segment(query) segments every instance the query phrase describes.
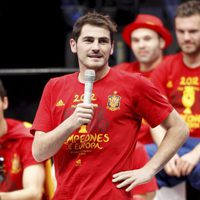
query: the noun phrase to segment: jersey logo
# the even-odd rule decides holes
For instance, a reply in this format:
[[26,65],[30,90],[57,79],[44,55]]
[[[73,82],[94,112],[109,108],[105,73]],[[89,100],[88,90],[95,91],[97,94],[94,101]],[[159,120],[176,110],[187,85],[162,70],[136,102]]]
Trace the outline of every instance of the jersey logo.
[[11,168],[11,173],[16,174],[20,172],[21,170],[20,158],[19,157],[17,154],[14,154],[12,161]]
[[108,98],[107,107],[106,108],[112,111],[115,111],[120,109],[120,102],[121,98],[118,94],[117,96],[117,92],[115,90],[113,94],[114,95],[109,95]]
[[166,85],[167,88],[173,88],[173,84],[171,80],[169,80]]
[[56,103],[56,107],[65,106],[64,102],[61,100],[60,100]]

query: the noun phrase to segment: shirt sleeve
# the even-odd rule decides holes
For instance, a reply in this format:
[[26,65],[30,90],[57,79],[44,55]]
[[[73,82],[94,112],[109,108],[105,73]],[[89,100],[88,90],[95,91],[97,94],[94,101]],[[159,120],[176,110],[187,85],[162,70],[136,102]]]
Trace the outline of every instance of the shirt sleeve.
[[137,82],[138,86],[137,95],[137,104],[136,108],[137,112],[142,117],[149,123],[151,127],[154,127],[162,123],[171,112],[173,109],[173,107],[154,85],[151,81],[143,77],[140,77],[139,81]]

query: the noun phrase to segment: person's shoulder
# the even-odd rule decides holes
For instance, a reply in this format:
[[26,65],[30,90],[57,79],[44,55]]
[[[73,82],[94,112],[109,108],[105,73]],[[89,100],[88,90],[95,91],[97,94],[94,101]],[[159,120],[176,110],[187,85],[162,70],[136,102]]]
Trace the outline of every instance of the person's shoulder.
[[138,71],[138,69],[139,63],[135,61],[133,62],[126,62],[120,63],[114,66],[113,67],[119,70],[128,71],[126,72],[131,72]]
[[61,82],[69,79],[73,79],[78,76],[78,74],[77,76],[78,72],[74,72],[74,73],[67,74],[60,76],[51,78],[49,81],[53,83],[54,82]]
[[164,62],[168,63],[166,62],[180,61],[178,60],[182,59],[182,54],[180,51],[179,53],[166,55],[163,59],[161,63],[166,63]]
[[71,83],[76,80],[77,80],[78,74],[78,72],[73,73],[69,74],[68,74],[56,77],[54,77],[50,79],[49,80],[46,85],[53,87],[58,86],[58,87],[64,84],[67,84],[68,82]]
[[116,80],[123,80],[125,82],[132,80],[136,80],[141,78],[142,74],[138,72],[132,73],[131,73],[127,71],[122,71],[115,68],[112,68],[113,78],[114,76]]
[[10,118],[6,118],[7,128],[8,126],[7,131],[8,135],[9,133],[9,137],[12,137],[13,139],[22,138],[32,138],[32,135],[30,133],[30,129],[32,125],[32,124],[26,121],[22,121],[20,120]]

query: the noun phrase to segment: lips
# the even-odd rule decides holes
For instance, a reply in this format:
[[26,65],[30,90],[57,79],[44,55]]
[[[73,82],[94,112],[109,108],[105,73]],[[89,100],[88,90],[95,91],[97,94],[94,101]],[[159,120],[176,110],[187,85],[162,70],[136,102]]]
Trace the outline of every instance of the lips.
[[87,57],[94,58],[101,58],[103,56],[99,55],[90,55]]

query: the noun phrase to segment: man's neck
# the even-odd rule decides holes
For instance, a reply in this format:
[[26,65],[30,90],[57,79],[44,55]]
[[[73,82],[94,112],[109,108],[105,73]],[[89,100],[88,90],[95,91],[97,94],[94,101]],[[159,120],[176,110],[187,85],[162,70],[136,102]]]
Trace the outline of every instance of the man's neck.
[[151,62],[147,63],[140,63],[140,71],[142,72],[146,72],[151,71],[157,67],[159,65],[163,58],[161,55],[159,58]]
[[7,129],[7,124],[5,119],[1,119],[3,120],[0,120],[0,137],[2,137],[5,133],[6,135]]
[[[95,70],[94,68],[95,72],[95,81],[99,80],[106,76],[110,69],[110,68],[111,67],[108,66],[104,67],[100,69]],[[80,69],[80,74],[79,72],[78,80],[82,83],[84,83],[84,74],[86,69]]]
[[183,61],[185,64],[186,65],[190,68],[196,68],[200,67],[200,54],[198,53],[199,54],[188,55],[183,53]]

